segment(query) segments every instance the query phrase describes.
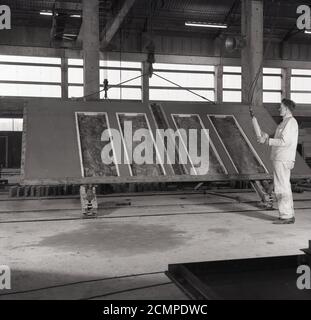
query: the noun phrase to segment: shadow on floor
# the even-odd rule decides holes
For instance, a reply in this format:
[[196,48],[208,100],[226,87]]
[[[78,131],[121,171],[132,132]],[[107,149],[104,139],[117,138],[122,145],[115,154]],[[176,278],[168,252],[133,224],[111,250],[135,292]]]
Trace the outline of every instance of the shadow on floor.
[[186,298],[182,292],[166,277],[164,273],[151,273],[121,276],[117,277],[106,277],[103,275],[99,278],[95,279],[86,275],[79,275],[37,272],[29,270],[12,270],[12,290],[6,290],[0,293],[0,300],[66,300],[107,299],[161,299],[165,300],[176,299],[184,299]]

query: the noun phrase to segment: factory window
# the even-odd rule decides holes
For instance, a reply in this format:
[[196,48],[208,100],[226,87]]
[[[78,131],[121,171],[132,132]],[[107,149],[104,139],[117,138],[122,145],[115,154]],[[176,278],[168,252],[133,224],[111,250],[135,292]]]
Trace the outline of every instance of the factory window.
[[15,118],[0,118],[0,131],[22,131],[23,129],[23,119]]
[[[215,100],[215,70],[214,66],[198,65],[171,64],[154,63],[154,74],[150,79],[149,83],[150,89],[150,100],[175,101],[198,101],[202,102],[206,99],[213,101]],[[188,89],[196,93],[196,95],[186,90]]]
[[241,86],[242,80],[241,71],[241,67],[229,66],[224,66],[223,69],[223,101],[226,102],[241,102],[242,100],[242,95]]
[[83,59],[68,59],[68,65],[79,66],[83,66]]
[[[231,66],[224,66],[223,73],[223,102],[242,102],[242,90],[241,92],[242,82],[241,67]],[[281,81],[282,77],[281,73],[281,69],[277,68],[263,68],[263,103],[277,103],[281,101]]]
[[24,56],[4,55],[0,55],[0,62],[17,63],[22,63],[41,64],[55,65],[59,65],[61,64],[61,60],[60,58],[42,57]]
[[81,86],[69,86],[68,89],[68,94],[69,98],[76,97],[82,97],[83,95],[83,87]]
[[36,97],[61,97],[61,59],[57,58],[47,58],[23,56],[14,56],[0,55],[0,96],[13,96]]
[[[108,93],[108,99],[142,100],[142,77],[141,63],[137,62],[115,61],[100,61],[100,88],[99,90],[103,90],[103,82],[106,77],[110,86]],[[68,59],[68,76],[69,90],[68,88],[69,97],[83,97],[83,59]],[[101,91],[100,98],[104,99],[104,92]],[[121,85],[119,84],[134,78],[137,78]]]
[[295,101],[296,103],[305,104],[310,104],[311,102],[311,70],[303,69],[292,69],[291,86],[291,99]]
[[282,69],[278,68],[263,68],[263,102],[266,103],[280,103],[282,98]]

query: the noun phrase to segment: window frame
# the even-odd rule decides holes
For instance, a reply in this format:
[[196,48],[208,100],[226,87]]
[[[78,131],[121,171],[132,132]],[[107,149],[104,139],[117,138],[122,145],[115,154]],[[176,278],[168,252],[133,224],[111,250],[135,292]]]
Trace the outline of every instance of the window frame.
[[[19,61],[15,62],[11,61],[2,61],[0,58],[0,65],[15,66],[37,67],[38,68],[42,67],[47,68],[54,68],[52,69],[58,68],[59,75],[60,77],[60,81],[55,81],[51,82],[47,81],[41,81],[9,80],[0,80],[0,84],[4,84],[12,85],[10,84],[19,85],[26,85],[37,86],[38,89],[41,86],[50,86],[56,88],[60,91],[58,96],[50,95],[0,95],[6,97],[13,97],[36,98],[62,98],[62,84],[63,86],[62,79],[62,65],[61,58],[54,58],[50,57],[56,61],[50,63],[30,62],[25,62]],[[21,56],[15,56],[20,58],[21,59],[30,57],[28,56]],[[6,56],[5,54],[0,56]],[[34,59],[38,57],[33,57]]]

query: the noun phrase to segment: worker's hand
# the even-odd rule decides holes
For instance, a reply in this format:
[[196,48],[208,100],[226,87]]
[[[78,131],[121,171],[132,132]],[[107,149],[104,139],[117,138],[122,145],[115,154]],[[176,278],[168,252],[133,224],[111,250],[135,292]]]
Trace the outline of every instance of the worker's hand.
[[251,118],[255,117],[255,116],[254,112],[252,108],[249,109],[249,110]]
[[261,144],[268,144],[269,139],[269,135],[265,133],[263,134],[261,135],[263,136],[257,137],[257,142]]
[[259,137],[257,137],[257,142],[261,144],[265,144],[266,140],[266,138],[261,136]]

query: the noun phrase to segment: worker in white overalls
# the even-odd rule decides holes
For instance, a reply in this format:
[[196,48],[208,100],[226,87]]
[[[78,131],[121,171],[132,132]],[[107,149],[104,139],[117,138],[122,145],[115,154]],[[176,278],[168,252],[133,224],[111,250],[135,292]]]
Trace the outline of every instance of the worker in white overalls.
[[262,131],[262,135],[258,139],[259,143],[271,146],[271,158],[273,167],[274,185],[274,191],[277,199],[280,218],[273,223],[276,224],[291,224],[295,222],[295,217],[290,179],[290,175],[295,163],[296,152],[298,140],[298,124],[292,113],[296,106],[292,100],[287,99],[283,99],[279,109],[280,113],[284,120],[279,125],[275,133],[274,138],[270,138],[268,134]]

